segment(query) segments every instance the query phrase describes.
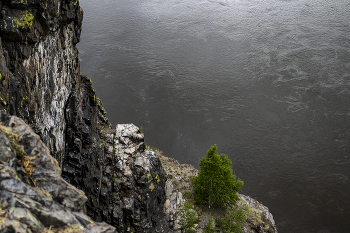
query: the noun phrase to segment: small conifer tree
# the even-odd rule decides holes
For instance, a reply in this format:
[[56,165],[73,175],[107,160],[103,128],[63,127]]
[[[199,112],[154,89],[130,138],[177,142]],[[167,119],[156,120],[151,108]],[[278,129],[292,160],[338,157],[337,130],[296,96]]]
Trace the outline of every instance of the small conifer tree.
[[242,190],[240,189],[244,184],[242,180],[236,178],[236,176],[232,174],[232,170],[230,166],[232,163],[230,159],[224,154],[217,154],[217,146],[213,145],[207,153],[207,156],[201,159],[199,164],[200,168],[198,174],[198,176],[193,179],[192,184],[194,190],[194,194],[195,200],[198,204],[204,204],[209,206],[209,208],[216,206],[218,207],[223,206],[235,206],[239,198],[237,192]]

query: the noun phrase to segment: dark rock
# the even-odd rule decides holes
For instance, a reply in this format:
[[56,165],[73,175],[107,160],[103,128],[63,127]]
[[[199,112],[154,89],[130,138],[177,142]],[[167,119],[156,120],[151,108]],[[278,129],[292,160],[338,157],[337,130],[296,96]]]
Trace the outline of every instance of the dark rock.
[[3,223],[1,224],[0,233],[13,233],[11,232],[20,233],[27,233],[27,225],[16,220],[13,220],[5,219]]
[[91,224],[86,227],[87,228],[83,230],[82,233],[118,233],[118,231],[113,227],[105,223],[98,223],[94,224]]
[[[5,133],[0,141],[0,154],[10,153],[0,157],[5,161],[0,160],[0,220],[2,224],[0,226],[0,232],[40,232],[52,227],[58,228],[67,227],[73,225],[80,227],[82,230],[89,225],[93,229],[104,231],[111,229],[105,226],[95,225],[91,219],[81,212],[72,212],[75,211],[82,211],[85,203],[87,199],[83,193],[62,179],[57,161],[51,156],[48,149],[30,127],[17,117],[9,116],[1,111],[0,116],[1,131]],[[23,165],[27,177],[31,180],[30,184],[22,181],[16,172]],[[9,158],[15,162],[13,168],[8,165]],[[22,149],[24,154],[19,154]],[[18,150],[13,150],[14,146]]]
[[6,136],[0,131],[0,145],[2,146],[0,149],[0,160],[7,163],[8,164],[14,161],[15,160],[15,156],[13,152],[10,144]]

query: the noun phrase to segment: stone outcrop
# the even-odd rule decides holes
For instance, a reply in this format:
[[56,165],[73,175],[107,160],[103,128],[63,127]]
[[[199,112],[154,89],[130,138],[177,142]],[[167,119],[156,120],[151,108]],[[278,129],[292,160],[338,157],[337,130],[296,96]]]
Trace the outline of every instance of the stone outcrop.
[[[177,217],[180,203],[185,199],[193,199],[193,187],[190,185],[192,177],[197,176],[198,172],[192,165],[186,164],[179,164],[175,159],[164,156],[159,152],[162,164],[167,174],[168,179],[166,183],[166,198],[167,198],[165,208],[168,215],[168,220],[170,224],[170,228],[175,230],[174,232],[179,233],[182,231],[176,229],[180,228]],[[238,204],[247,206],[250,209],[247,217],[247,223],[245,224],[243,229],[244,233],[277,233],[276,226],[273,217],[268,208],[251,197],[239,194],[241,200]],[[202,230],[208,222],[210,216],[216,219],[223,217],[223,213],[206,208],[198,208],[200,213],[200,221],[198,224],[199,229],[198,232],[202,232]]]
[[85,203],[87,198],[81,190],[79,190],[68,183],[61,177],[61,171],[57,161],[50,154],[49,150],[32,129],[19,118],[0,112],[0,225],[0,232],[49,232],[49,229],[56,232],[61,232],[73,227],[78,232],[117,232],[116,228],[103,224],[95,223],[87,216],[83,212]]
[[[165,174],[157,155],[152,152],[144,152],[143,136],[134,125],[119,125],[116,129],[112,129],[102,104],[96,95],[90,79],[80,75],[80,67],[76,45],[79,41],[83,12],[77,0],[0,0],[1,15],[0,28],[1,33],[0,44],[0,108],[12,115],[18,116],[31,126],[48,148],[52,155],[58,162],[53,169],[60,169],[64,180],[83,191],[87,196],[86,211],[94,220],[106,222],[115,226],[121,231],[165,232],[168,227],[164,212],[165,196]],[[39,188],[42,183],[53,185],[53,190],[57,190],[51,181],[38,178],[45,174],[32,175]],[[63,189],[57,192],[63,196],[67,190]]]
[[247,219],[247,224],[245,225],[244,232],[247,233],[254,233],[258,232],[258,233],[262,232],[271,233],[277,233],[277,229],[272,214],[270,213],[268,208],[252,198],[248,196],[242,195],[244,194],[239,194],[241,198],[242,202],[243,202],[249,207],[250,211],[250,213]]

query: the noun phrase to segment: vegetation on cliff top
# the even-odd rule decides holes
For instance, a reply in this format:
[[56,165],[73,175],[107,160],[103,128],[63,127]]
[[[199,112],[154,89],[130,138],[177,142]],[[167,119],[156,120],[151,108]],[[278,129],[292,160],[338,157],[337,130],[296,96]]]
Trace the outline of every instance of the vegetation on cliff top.
[[230,166],[232,163],[230,159],[224,154],[217,154],[217,146],[213,145],[207,153],[207,156],[201,159],[199,164],[200,168],[198,176],[193,178],[192,184],[194,189],[195,197],[195,201],[199,204],[205,204],[210,208],[214,206],[217,207],[230,206],[234,206],[240,199],[237,193],[241,188],[244,184],[242,180],[236,178],[236,176],[232,174],[232,170]]
[[[187,164],[179,164],[175,159],[166,157],[157,149],[147,146],[147,149],[152,149],[158,153],[163,166],[167,172],[168,178],[177,188],[182,193],[185,200],[180,207],[178,218],[180,227],[183,232],[195,232],[196,229],[200,228],[206,233],[216,232],[214,230],[220,230],[223,232],[233,232],[238,233],[243,231],[243,227],[246,223],[247,217],[249,219],[250,211],[244,202],[242,202],[236,192],[242,187],[243,182],[232,174],[232,169],[230,168],[231,162],[226,155],[219,155],[216,153],[217,147],[215,146],[211,147],[206,157],[202,158],[200,165],[204,163],[208,166],[210,174],[214,172],[213,166],[219,169],[218,173],[227,178],[228,182],[235,185],[231,186],[234,188],[230,192],[235,195],[233,200],[240,200],[235,202],[231,200],[217,205],[211,204],[211,208],[209,208],[209,198],[205,200],[205,198],[210,196],[205,196],[204,201],[200,204],[195,201],[196,197],[195,187],[191,185],[198,177],[202,178],[208,175],[203,169],[203,166],[199,171],[192,166]],[[204,185],[215,183],[213,177],[207,179],[213,181],[200,183]],[[218,186],[213,187],[215,196],[218,192]],[[203,188],[208,191],[212,187],[207,187]],[[219,163],[210,165],[214,161]],[[219,168],[225,168],[221,172]],[[221,200],[225,200],[225,197],[221,197]],[[199,221],[196,217],[198,213]],[[226,176],[222,173],[226,172]],[[202,176],[198,175],[202,172]],[[231,193],[228,197],[232,197]]]

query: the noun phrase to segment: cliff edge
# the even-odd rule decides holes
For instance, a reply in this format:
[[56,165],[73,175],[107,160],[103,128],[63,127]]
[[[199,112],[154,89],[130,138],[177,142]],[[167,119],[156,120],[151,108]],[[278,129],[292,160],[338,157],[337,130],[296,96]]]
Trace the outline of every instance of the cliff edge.
[[[171,232],[176,222],[177,203],[180,199],[173,199],[174,195],[180,197],[181,193],[167,182],[168,177],[160,159],[155,151],[145,150],[144,137],[138,127],[132,124],[120,124],[113,128],[109,122],[103,104],[96,95],[90,79],[80,73],[80,65],[76,45],[80,39],[83,12],[77,0],[1,0],[0,43],[0,98],[1,120],[3,132],[0,136],[3,144],[0,149],[0,163],[2,171],[0,185],[1,197],[1,229],[22,229],[18,232],[36,232],[61,229],[76,225],[77,229],[68,229],[74,232],[90,232],[86,229],[101,229],[94,232]],[[20,151],[16,153],[16,144],[11,144],[11,137],[17,138]],[[116,227],[103,224],[91,224],[90,221],[105,222]]]

